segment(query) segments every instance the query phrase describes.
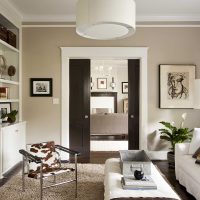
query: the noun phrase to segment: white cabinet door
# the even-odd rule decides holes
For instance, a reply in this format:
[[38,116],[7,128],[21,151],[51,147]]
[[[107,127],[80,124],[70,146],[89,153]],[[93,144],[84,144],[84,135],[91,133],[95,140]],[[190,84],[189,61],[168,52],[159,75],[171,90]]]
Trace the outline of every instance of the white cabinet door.
[[15,165],[22,160],[22,156],[19,153],[19,149],[25,148],[25,123],[18,123],[20,124],[15,124],[8,127],[2,128],[2,151],[3,173],[4,173],[10,169]]

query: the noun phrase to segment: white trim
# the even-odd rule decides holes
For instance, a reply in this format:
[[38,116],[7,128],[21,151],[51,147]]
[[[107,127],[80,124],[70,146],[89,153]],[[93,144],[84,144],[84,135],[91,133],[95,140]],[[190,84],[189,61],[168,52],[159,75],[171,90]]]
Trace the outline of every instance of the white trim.
[[147,101],[148,97],[147,92],[147,59],[148,47],[61,47],[61,62],[62,68],[61,73],[62,81],[61,86],[62,90],[61,99],[61,145],[69,147],[69,59],[73,58],[102,59],[140,59],[140,117],[139,121],[140,137],[140,143],[139,145],[140,149],[147,150],[147,124],[148,108]]
[[38,24],[39,25],[35,24],[33,25],[22,25],[23,28],[74,28],[77,26],[75,24],[69,25],[61,25],[51,24],[53,25],[49,24],[51,25],[46,24],[42,25]]
[[200,21],[200,15],[173,15],[175,16],[171,15],[165,15],[167,16],[161,15],[137,15],[136,17],[136,21],[139,22],[147,22],[151,21],[158,22],[164,22],[168,21],[175,22],[184,21],[182,22]]
[[[198,28],[200,27],[200,23],[199,25],[197,24],[191,25],[193,24],[165,24],[167,25],[162,24],[158,25],[160,24],[155,25],[157,24],[146,24],[141,25],[136,25],[136,27],[141,28]],[[53,25],[43,24],[44,25],[38,24],[39,25],[35,24],[31,25],[32,24],[28,25],[28,24],[26,25],[22,25],[22,28],[75,28],[76,26],[75,24],[65,25],[61,25],[51,24]]]

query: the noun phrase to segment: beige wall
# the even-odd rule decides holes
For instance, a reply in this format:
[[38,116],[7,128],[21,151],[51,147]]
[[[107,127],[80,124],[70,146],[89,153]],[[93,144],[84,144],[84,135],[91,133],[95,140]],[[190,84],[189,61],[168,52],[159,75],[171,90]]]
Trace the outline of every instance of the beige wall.
[[189,109],[158,109],[159,94],[158,69],[159,64],[194,64],[197,66],[196,77],[200,77],[200,28],[138,28],[135,34],[130,38],[114,41],[95,41],[79,37],[75,32],[75,28],[23,28],[23,119],[27,121],[27,142],[34,142],[50,140],[55,140],[58,144],[61,139],[61,116],[60,118],[61,110],[60,105],[52,105],[52,98],[46,97],[30,97],[29,92],[29,79],[37,77],[53,77],[53,96],[60,98],[61,94],[61,63],[60,46],[72,47],[105,46],[118,47],[134,47],[145,46],[149,47],[148,60],[148,135],[148,146],[150,150],[156,150],[165,148],[164,144],[160,144],[158,135],[155,135],[155,131],[160,127],[158,122],[162,120],[169,121],[174,121],[180,123],[180,117],[183,112],[187,112],[188,116],[185,125],[191,128],[196,127],[200,127],[200,111]]

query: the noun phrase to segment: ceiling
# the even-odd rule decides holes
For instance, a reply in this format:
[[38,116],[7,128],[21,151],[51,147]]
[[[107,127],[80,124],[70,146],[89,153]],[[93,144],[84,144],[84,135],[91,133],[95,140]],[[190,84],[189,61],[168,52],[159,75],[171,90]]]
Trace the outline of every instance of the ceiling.
[[[200,21],[200,0],[135,0],[136,4],[136,19],[138,22],[159,21]],[[22,16],[24,22],[75,22],[75,12],[76,4],[77,0],[8,0],[18,11]]]

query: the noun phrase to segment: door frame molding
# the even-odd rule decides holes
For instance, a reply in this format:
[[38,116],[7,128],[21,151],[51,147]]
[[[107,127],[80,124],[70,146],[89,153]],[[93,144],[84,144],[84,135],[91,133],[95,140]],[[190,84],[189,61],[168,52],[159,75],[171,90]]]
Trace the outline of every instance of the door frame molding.
[[148,104],[147,75],[147,61],[148,47],[61,47],[61,139],[60,143],[64,146],[69,147],[69,59],[140,59],[140,106],[139,110],[140,114],[139,119],[139,145],[140,149],[147,150],[147,130],[148,108]]

